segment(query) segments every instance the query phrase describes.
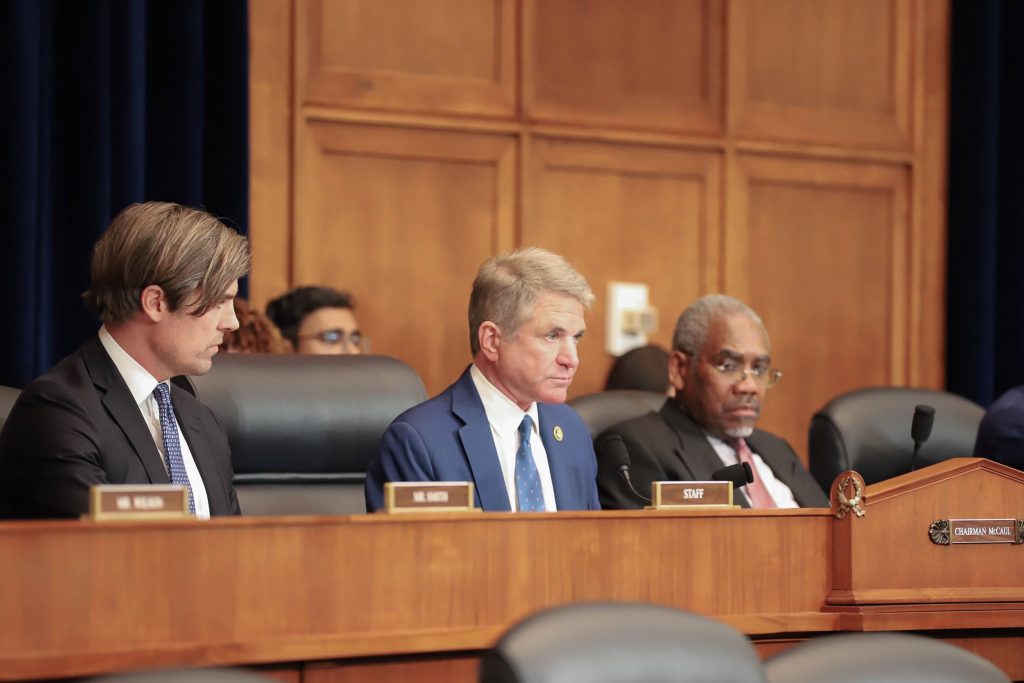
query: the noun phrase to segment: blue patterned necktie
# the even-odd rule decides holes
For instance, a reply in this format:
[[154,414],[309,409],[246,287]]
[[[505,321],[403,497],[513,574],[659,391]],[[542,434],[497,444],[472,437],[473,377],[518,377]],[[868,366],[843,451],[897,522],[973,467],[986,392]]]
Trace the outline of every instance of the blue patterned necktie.
[[533,457],[530,441],[532,430],[532,418],[526,414],[519,428],[520,443],[516,456],[515,474],[518,512],[546,511],[539,473]]
[[157,401],[159,409],[163,444],[171,484],[187,487],[189,497],[189,511],[195,514],[195,504],[194,499],[184,463],[178,436],[178,430],[168,387],[165,383],[159,383],[154,390],[153,394]]

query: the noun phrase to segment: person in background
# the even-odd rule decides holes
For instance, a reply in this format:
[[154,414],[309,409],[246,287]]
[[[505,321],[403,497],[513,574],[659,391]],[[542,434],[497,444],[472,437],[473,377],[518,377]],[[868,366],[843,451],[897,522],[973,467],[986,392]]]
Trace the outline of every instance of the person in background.
[[606,381],[605,390],[639,390],[671,395],[672,388],[668,379],[669,352],[657,345],[652,344],[632,349],[614,360]]
[[225,332],[221,350],[230,353],[262,353],[279,354],[292,352],[291,342],[284,338],[275,324],[261,312],[252,308],[246,299],[237,296],[234,300],[235,314],[239,324],[238,329]]
[[427,481],[474,481],[477,505],[486,511],[540,511],[598,509],[595,454],[587,427],[577,413],[563,403],[579,362],[577,347],[585,331],[584,313],[595,299],[585,279],[560,256],[533,246],[489,259],[481,265],[472,288],[468,314],[472,362],[457,381],[439,395],[399,415],[386,430],[367,473],[365,494],[369,512],[384,507],[384,482]]
[[599,464],[598,484],[603,508],[640,508],[644,504],[627,484],[614,450],[626,446],[633,487],[642,495],[649,496],[652,482],[678,480],[707,481],[717,469],[740,462],[750,463],[755,477],[735,498],[741,506],[763,508],[828,507],[826,496],[785,440],[756,428],[767,389],[776,383],[782,374],[771,366],[769,337],[758,314],[734,297],[717,294],[702,297],[685,309],[677,321],[668,366],[668,378],[675,391],[660,410],[613,426],[598,436],[596,442]]
[[354,300],[350,294],[326,287],[304,286],[295,289],[269,302],[266,309],[267,315],[276,325],[297,353],[320,354],[358,354],[362,352],[363,339],[354,313]]
[[1000,396],[987,410],[979,426],[974,451],[974,457],[984,457],[1020,470],[1024,470],[1024,387],[1020,386],[1010,389]]
[[92,249],[91,285],[82,298],[103,322],[97,334],[22,391],[0,435],[0,517],[76,517],[88,511],[90,486],[106,484],[173,484],[187,488],[190,510],[199,518],[240,513],[234,486],[230,449],[226,434],[210,410],[189,393],[168,382],[177,375],[200,375],[208,372],[225,334],[238,326],[232,302],[238,290],[238,280],[250,271],[249,242],[209,213],[170,203],[151,202],[131,205],[119,213]]

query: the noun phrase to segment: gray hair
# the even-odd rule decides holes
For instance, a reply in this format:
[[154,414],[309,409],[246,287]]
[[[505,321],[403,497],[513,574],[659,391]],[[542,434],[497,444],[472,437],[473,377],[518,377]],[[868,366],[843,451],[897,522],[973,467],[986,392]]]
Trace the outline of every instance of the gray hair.
[[741,301],[731,296],[720,294],[711,294],[699,298],[684,310],[677,321],[673,336],[673,349],[681,351],[689,355],[696,355],[702,350],[709,334],[710,327],[713,321],[723,317],[744,316],[759,327],[764,337],[766,345],[770,345],[767,332],[761,319],[751,308]]
[[543,293],[551,293],[572,298],[589,310],[594,301],[594,295],[586,281],[563,257],[538,247],[525,247],[487,260],[480,266],[472,288],[468,311],[471,351],[474,356],[479,350],[478,330],[485,321],[492,321],[506,334],[513,337],[527,317],[529,309]]

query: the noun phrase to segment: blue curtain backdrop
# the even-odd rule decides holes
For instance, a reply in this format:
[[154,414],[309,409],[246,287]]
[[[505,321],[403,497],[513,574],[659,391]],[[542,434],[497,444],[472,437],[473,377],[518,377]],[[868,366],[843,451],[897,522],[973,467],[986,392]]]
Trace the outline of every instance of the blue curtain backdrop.
[[246,0],[0,0],[0,90],[3,94],[0,202],[0,271],[3,279],[0,318],[4,323],[0,353],[0,384],[22,386],[74,349],[98,328],[98,321],[82,306],[79,294],[88,287],[90,247],[118,210],[135,201],[164,200],[205,208],[245,232],[248,224],[248,76],[247,7]]
[[947,389],[986,405],[1008,388],[1024,383],[1024,225],[1024,131],[1021,106],[1024,102],[1024,2],[1013,0],[958,0],[954,3],[951,41],[947,333]]

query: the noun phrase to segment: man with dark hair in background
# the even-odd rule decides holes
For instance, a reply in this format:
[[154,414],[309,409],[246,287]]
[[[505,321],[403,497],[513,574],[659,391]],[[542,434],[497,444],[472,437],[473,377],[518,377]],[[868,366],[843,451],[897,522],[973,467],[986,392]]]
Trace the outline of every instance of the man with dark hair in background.
[[247,240],[207,213],[170,203],[151,202],[132,205],[120,212],[92,249],[91,287],[82,297],[103,322],[98,334],[27,387],[19,397],[0,435],[0,515],[7,517],[73,517],[88,511],[89,487],[100,484],[176,484],[188,489],[190,510],[199,517],[239,514],[227,437],[211,411],[167,380],[175,376],[207,373],[226,331],[238,328],[232,302],[238,290],[238,280],[250,270],[250,254]]
[[350,294],[326,287],[305,286],[297,288],[269,302],[266,309],[267,315],[278,327],[297,353],[320,354],[358,354],[362,352],[363,341],[354,313],[354,300]]
[[632,485],[641,494],[649,497],[653,481],[689,480],[708,481],[715,470],[744,461],[751,465],[755,479],[737,495],[737,502],[747,508],[828,507],[827,498],[786,441],[756,427],[766,391],[782,376],[771,365],[769,337],[759,316],[745,304],[732,297],[716,294],[703,297],[687,307],[677,321],[668,366],[668,378],[676,394],[667,400],[661,410],[612,426],[596,439],[599,467],[598,485],[603,508],[640,508],[644,504],[626,482],[614,450],[624,446],[628,454]]

